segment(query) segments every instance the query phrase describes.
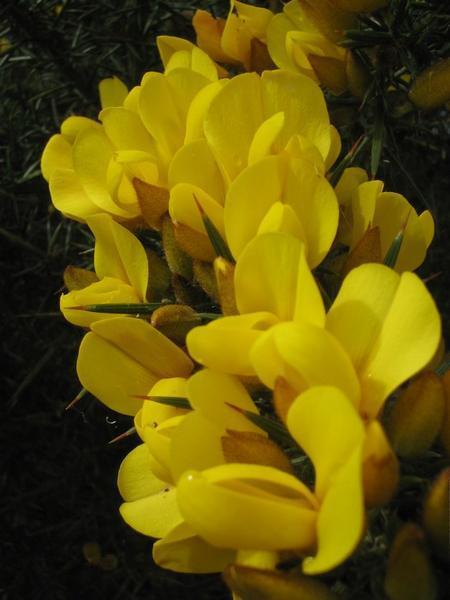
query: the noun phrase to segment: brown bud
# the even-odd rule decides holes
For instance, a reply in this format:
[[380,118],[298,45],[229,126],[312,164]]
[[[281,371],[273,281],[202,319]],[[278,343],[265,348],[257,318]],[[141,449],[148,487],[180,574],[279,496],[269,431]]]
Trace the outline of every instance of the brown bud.
[[276,66],[272,60],[268,50],[267,45],[263,42],[256,38],[252,38],[250,42],[250,70],[260,74],[265,70],[272,70],[276,68]]
[[447,370],[442,378],[442,382],[444,387],[445,395],[445,402],[444,413],[443,417],[442,424],[439,436],[440,441],[446,452],[450,457],[450,370]]
[[152,313],[151,322],[152,325],[177,344],[184,345],[187,333],[194,327],[199,325],[201,321],[192,308],[188,306],[179,304],[172,304],[163,306],[158,308]]
[[197,260],[193,260],[193,266],[194,278],[203,290],[214,302],[218,302],[218,294],[215,276],[213,267],[210,263]]
[[367,508],[371,508],[383,506],[389,502],[396,491],[399,479],[399,466],[397,458],[387,440],[381,424],[377,421],[372,421],[367,428],[365,441],[363,451],[363,482],[365,503]]
[[174,226],[169,216],[167,215],[163,218],[162,227],[162,242],[166,260],[170,270],[173,273],[180,276],[189,281],[192,279],[192,259],[179,246],[175,238]]
[[441,472],[433,483],[424,502],[423,520],[423,524],[431,544],[437,555],[450,564],[450,499],[449,495],[450,489],[450,467]]
[[335,58],[310,54],[309,53],[308,59],[313,69],[321,84],[336,95],[339,95],[343,93],[347,90],[348,86],[345,63],[342,61]]
[[166,262],[153,250],[148,249],[146,250],[149,267],[149,279],[146,297],[149,302],[156,302],[161,300],[165,295],[171,283],[171,274]]
[[416,524],[408,523],[403,526],[397,534],[392,545],[388,560],[384,588],[389,600],[435,600],[437,596],[437,583],[426,550],[423,531]]
[[147,183],[137,178],[133,178],[133,185],[136,191],[138,200],[141,210],[142,216],[145,222],[150,228],[161,229],[161,221],[168,208],[170,194],[168,189],[162,187]]
[[429,449],[437,437],[442,426],[445,402],[444,389],[441,379],[432,371],[425,371],[414,380],[407,387],[399,396],[390,415],[388,426],[388,431],[393,447],[400,456],[410,458],[421,456]]
[[337,596],[323,583],[313,578],[294,573],[284,573],[277,571],[266,570],[233,564],[228,566],[223,573],[225,581],[232,591],[242,600],[336,600]]
[[409,92],[409,98],[413,104],[419,108],[426,110],[434,109],[444,104],[450,100],[450,58],[447,58],[429,67],[418,76],[411,88]]
[[353,269],[365,263],[381,263],[381,244],[379,227],[368,228],[363,236],[357,243],[353,249],[348,255],[343,269],[342,276],[344,276]]
[[175,238],[178,244],[188,255],[194,259],[205,261],[212,262],[216,256],[216,254],[212,245],[207,236],[198,232],[186,225],[177,223],[174,227]]

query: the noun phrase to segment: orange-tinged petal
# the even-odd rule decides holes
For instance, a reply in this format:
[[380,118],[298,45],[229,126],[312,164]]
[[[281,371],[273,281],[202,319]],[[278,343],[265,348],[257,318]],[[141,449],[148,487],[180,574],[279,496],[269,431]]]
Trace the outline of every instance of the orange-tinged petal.
[[118,107],[122,105],[128,93],[128,90],[125,84],[117,77],[113,75],[113,77],[101,80],[99,84],[99,92],[101,105],[103,109],[110,107]]
[[44,149],[41,159],[41,170],[43,176],[48,182],[54,172],[59,169],[73,169],[72,154],[72,146],[61,134],[55,134],[49,139]]
[[316,513],[310,498],[311,494],[303,484],[293,476],[270,467],[240,464],[229,464],[212,468],[200,473],[193,471],[186,472],[178,482],[177,491],[180,510],[186,521],[205,540],[218,547],[239,549],[256,548],[263,550],[292,549],[304,549],[313,545],[315,540],[315,525]]
[[365,517],[361,468],[361,445],[355,449],[345,465],[337,472],[321,505],[317,521],[317,541],[318,549],[315,556],[306,558],[303,563],[303,570],[305,574],[313,575],[329,571],[336,567],[352,554],[363,536],[365,524]]
[[159,538],[164,537],[171,529],[182,521],[178,508],[175,488],[166,487],[159,492],[131,502],[126,502],[121,505],[119,509],[122,517],[127,524],[138,532],[150,537]]
[[213,573],[222,571],[234,558],[235,552],[231,550],[217,548],[209,544],[197,535],[187,523],[183,522],[176,526],[161,539],[154,544],[152,550],[154,562],[161,567],[170,570],[183,573]]
[[304,392],[295,400],[288,412],[287,423],[290,432],[312,461],[315,468],[315,493],[321,500],[328,493],[328,489],[334,485],[333,481],[338,470],[345,465],[354,451],[363,441],[365,433],[363,424],[354,406],[341,390],[335,387],[315,386]]
[[385,433],[379,421],[373,419],[367,427],[363,450],[363,483],[365,504],[367,508],[379,507],[389,502],[396,491],[399,479],[399,466],[397,458],[388,441]]
[[[372,417],[376,416],[388,395],[427,364],[434,354],[439,343],[441,332],[440,317],[432,297],[418,277],[411,273],[404,273],[400,276],[384,265],[367,264],[354,269],[346,278],[336,299],[327,317],[327,327],[340,341],[352,359],[361,381],[363,401],[361,407],[363,414]],[[358,321],[358,328],[353,326]]]
[[342,390],[355,406],[359,406],[360,388],[356,373],[348,356],[337,340],[325,330],[307,323],[282,323],[275,326],[265,333],[261,337],[255,344],[251,352],[251,360],[257,374],[264,384],[273,389],[278,377],[282,377],[295,389],[300,393],[310,387],[318,385],[327,385],[334,386]]
[[196,39],[198,47],[204,51],[214,60],[220,62],[227,63],[232,60],[222,49],[220,43],[223,30],[225,24],[225,20],[220,18],[215,18],[208,12],[203,10],[197,9],[192,20],[192,24],[196,33],[197,39]]
[[279,321],[273,314],[266,312],[255,312],[251,314],[231,316],[218,319],[205,326],[196,327],[188,333],[186,340],[190,355],[198,362],[203,365],[221,372],[245,376],[254,375],[254,370],[250,361],[250,351],[256,341],[264,331]]
[[145,301],[149,275],[148,270],[148,261],[144,248],[137,238],[128,230],[114,221],[109,215],[99,214],[86,219],[96,239],[94,258],[95,271],[99,277],[114,277],[131,286],[137,293],[141,301]]
[[149,448],[144,444],[140,444],[129,453],[122,462],[119,469],[117,482],[119,491],[124,501],[130,502],[156,494],[164,489],[167,485],[165,482],[158,479],[153,475],[149,458]]
[[257,311],[269,311],[282,320],[303,320],[319,325],[324,324],[324,309],[321,296],[307,265],[304,253],[304,247],[301,242],[289,234],[276,232],[259,235],[246,246],[237,263],[235,273],[235,288],[237,307],[242,314]]

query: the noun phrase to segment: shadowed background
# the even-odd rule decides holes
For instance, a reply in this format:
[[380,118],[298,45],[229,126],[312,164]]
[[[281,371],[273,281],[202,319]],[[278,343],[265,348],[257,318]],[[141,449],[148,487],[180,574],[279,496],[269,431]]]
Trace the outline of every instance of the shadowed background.
[[[114,480],[122,457],[137,443],[134,438],[108,446],[108,441],[129,427],[129,421],[111,413],[89,396],[68,412],[63,409],[79,392],[74,363],[82,331],[67,324],[57,313],[63,270],[68,264],[85,265],[90,255],[80,254],[93,243],[85,227],[65,219],[51,207],[48,189],[40,174],[39,161],[44,144],[70,113],[96,117],[99,107],[97,88],[99,79],[116,74],[130,87],[138,83],[144,71],[161,68],[155,46],[155,36],[163,33],[194,38],[190,23],[195,8],[208,8],[223,16],[229,3],[225,0],[213,2],[67,0],[64,4],[49,0],[10,0],[0,8],[0,79],[2,94],[0,110],[0,155],[2,184],[0,188],[0,231],[2,288],[1,309],[2,385],[1,424],[1,534],[3,549],[0,567],[0,595],[3,600],[105,598],[109,600],[161,598],[228,598],[220,577],[183,576],[159,569],[151,564],[151,541],[133,532],[123,523],[117,511],[120,501]],[[431,207],[437,223],[437,235],[427,262],[419,273],[425,277],[446,271],[448,226],[448,111],[438,111],[410,126],[393,127],[397,148],[391,146],[383,153],[380,176],[387,179],[387,189],[404,193],[419,211]],[[443,313],[448,316],[447,285],[442,274],[428,284]],[[343,124],[346,147],[364,130],[364,122]],[[89,559],[93,543],[98,545],[103,559],[95,567]]]

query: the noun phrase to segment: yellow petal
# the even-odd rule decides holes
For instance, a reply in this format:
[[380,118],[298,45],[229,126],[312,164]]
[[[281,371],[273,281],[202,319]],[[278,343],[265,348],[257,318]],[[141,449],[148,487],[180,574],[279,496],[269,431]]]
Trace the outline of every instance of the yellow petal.
[[[361,411],[371,417],[376,416],[388,395],[402,383],[425,366],[432,357],[439,343],[441,328],[439,314],[431,296],[419,278],[411,273],[403,273],[401,277],[384,265],[366,264],[351,271],[344,281],[340,291],[327,317],[327,329],[337,337],[352,359],[361,380],[363,398]],[[359,327],[354,327],[356,321]]]
[[255,375],[250,360],[250,351],[257,339],[261,336],[262,332],[278,322],[275,316],[267,312],[256,312],[245,315],[238,315],[217,319],[206,326],[196,327],[188,333],[186,340],[190,355],[198,362],[203,365],[221,372],[245,376]]
[[[132,359],[154,374],[158,379],[179,376],[183,377],[189,375],[193,366],[188,356],[177,346],[147,322],[140,319],[125,317],[118,317],[92,323],[92,331],[115,346]],[[146,390],[151,388],[153,381]],[[130,386],[134,382],[130,380]]]
[[283,129],[278,138],[277,143],[282,149],[286,144],[292,135],[297,134],[305,135],[319,150],[323,158],[327,156],[330,148],[331,138],[328,113],[323,94],[319,86],[308,77],[295,73],[284,71],[275,70],[273,71],[265,71],[261,77],[263,110],[266,118],[283,110],[285,117],[285,123]]
[[174,223],[185,225],[198,232],[207,235],[199,205],[210,219],[223,238],[225,236],[223,218],[223,207],[212,197],[205,191],[199,187],[188,183],[179,183],[171,189],[169,204],[169,213]]
[[288,458],[278,445],[266,436],[258,433],[243,431],[243,432],[227,429],[226,434],[221,437],[222,450],[227,463],[240,463],[266,465],[293,474],[293,468]]
[[303,563],[303,570],[306,574],[313,575],[329,571],[335,568],[353,553],[362,537],[364,532],[365,522],[361,469],[361,447],[357,447],[347,462],[335,475],[334,480],[330,486],[320,508],[317,523],[318,549],[315,556],[306,558]]
[[237,259],[246,245],[257,233],[259,225],[268,211],[274,203],[282,200],[283,187],[285,176],[284,164],[278,157],[269,156],[244,169],[240,175],[232,182],[227,194],[224,213],[225,227],[228,243],[233,256]]
[[237,262],[235,274],[235,286],[237,307],[242,314],[257,311],[267,311],[273,313],[281,320],[303,320],[319,325],[324,324],[324,309],[321,297],[305,259],[303,246],[300,241],[287,233],[267,233],[257,237],[248,244]]
[[174,482],[171,469],[171,455],[172,441],[182,423],[189,415],[181,414],[167,419],[161,423],[155,428],[151,425],[144,427],[144,440],[149,449],[152,462],[152,472],[160,479],[170,483]]
[[52,174],[49,183],[50,194],[54,206],[66,216],[82,222],[89,216],[100,212],[100,208],[92,202],[85,192],[78,177],[72,169],[56,169]]
[[186,121],[186,127],[185,144],[203,138],[203,123],[206,112],[211,102],[224,86],[229,82],[226,78],[209,84],[199,91],[192,101],[188,110]]
[[255,73],[248,73],[235,76],[214,98],[205,114],[204,129],[205,135],[215,156],[223,165],[226,174],[231,181],[246,166],[249,150],[255,133],[263,120],[263,115],[261,102],[260,79]]
[[[163,404],[150,400],[143,402],[142,408],[135,418],[135,425],[139,435],[143,439],[144,428],[149,425],[155,428],[168,419],[186,413],[186,410]],[[148,392],[148,396],[159,396],[178,397],[187,398],[186,386],[187,380],[181,377],[160,379]]]
[[110,277],[106,277],[80,290],[74,290],[67,294],[63,294],[60,299],[60,309],[64,316],[69,322],[82,327],[89,327],[94,321],[98,320],[111,318],[111,313],[97,313],[89,311],[79,310],[71,310],[72,307],[94,304],[130,303],[133,304],[141,302],[142,300],[131,286],[117,279]]
[[61,125],[61,134],[71,143],[73,143],[78,134],[86,129],[94,129],[101,132],[101,126],[98,122],[86,117],[73,115],[65,119]]
[[125,84],[117,77],[113,75],[113,77],[101,80],[99,84],[99,92],[101,105],[103,109],[110,107],[118,107],[122,105],[128,93],[128,90]]
[[108,215],[100,214],[87,219],[88,224],[94,234],[96,241],[94,255],[94,263],[96,272],[99,277],[114,277],[131,286],[137,293],[141,301],[145,302],[149,276],[147,256],[142,245],[136,237],[128,230],[114,221]]
[[283,13],[277,13],[271,20],[268,26],[267,33],[267,45],[271,58],[279,68],[294,71],[296,70],[296,65],[292,57],[290,52],[287,51],[286,44],[286,37],[289,32],[295,28],[295,27],[291,20]]
[[177,525],[160,540],[153,545],[153,559],[157,565],[163,568],[180,573],[213,573],[222,571],[226,565],[230,563],[233,559],[235,552],[230,550],[217,548],[210,545],[197,535],[187,523],[183,522]]
[[53,173],[58,169],[73,169],[72,154],[72,146],[62,135],[58,134],[51,136],[44,149],[41,159],[41,169],[43,177],[48,181],[49,181]]
[[283,128],[285,119],[283,112],[279,112],[264,121],[263,122],[255,133],[254,137],[249,149],[248,160],[248,164],[250,165],[272,153],[272,146]]
[[175,52],[180,51],[191,51],[195,47],[193,43],[183,38],[172,36],[161,35],[156,38],[157,47],[164,67],[167,65],[170,59]]
[[328,154],[325,159],[325,166],[327,171],[331,168],[340,155],[342,149],[342,145],[341,138],[339,132],[336,127],[330,124],[330,133],[331,143],[330,148]]
[[126,502],[121,505],[119,510],[122,517],[127,524],[138,532],[150,537],[159,538],[164,537],[171,529],[182,521],[178,508],[175,489],[166,487],[159,492],[131,502]]
[[279,232],[288,233],[306,244],[306,237],[301,224],[294,210],[290,205],[279,202],[275,202],[268,211],[260,223],[257,233],[259,235],[270,232]]
[[315,469],[315,493],[321,499],[325,496],[333,481],[337,471],[346,464],[356,447],[360,446],[365,436],[363,423],[349,399],[336,387],[316,386],[301,394],[294,402],[288,412],[287,423],[290,432],[312,461]]
[[357,189],[360,184],[367,182],[368,178],[366,171],[359,167],[349,167],[344,170],[335,188],[335,190],[340,206],[346,207],[350,205],[354,191]]
[[363,483],[365,504],[367,508],[379,507],[389,502],[392,498],[397,489],[399,478],[399,464],[397,458],[388,441],[382,426],[377,420],[372,420],[367,427],[363,450]]
[[156,478],[151,471],[151,467],[149,459],[149,448],[144,444],[140,444],[129,453],[122,462],[119,469],[117,482],[119,491],[122,497],[126,502],[130,502],[156,494],[164,489],[168,484]]
[[212,468],[200,473],[190,470],[182,476],[177,486],[179,507],[186,521],[200,536],[213,545],[224,548],[257,548],[261,550],[294,549],[304,549],[314,545],[316,513],[310,499],[311,494],[303,484],[293,476],[272,468],[256,465],[230,464]]
[[131,396],[146,394],[155,382],[157,377],[113,345],[94,333],[90,332],[83,339],[80,345],[77,363],[77,373],[80,381],[83,386],[109,408],[123,414],[135,415],[142,405],[142,401]]
[[210,195],[217,203],[223,205],[224,201],[224,184],[222,176],[209,147],[204,139],[185,144],[175,155],[170,165],[168,176],[169,186],[171,188],[180,183],[189,184],[200,188]]
[[105,132],[117,150],[126,150],[141,151],[147,153],[152,156],[156,154],[154,142],[137,114],[124,108],[106,108],[100,112],[99,117],[103,124]]
[[165,72],[166,74],[176,69],[188,69],[200,74],[207,78],[210,81],[216,81],[218,78],[218,72],[217,67],[204,51],[197,47],[193,46],[192,50],[181,50],[173,53],[166,65]]
[[68,265],[64,271],[63,275],[64,283],[69,292],[76,290],[81,290],[85,288],[93,283],[98,282],[98,278],[96,274],[92,271],[82,268],[76,267],[72,265]]
[[251,361],[259,377],[264,384],[273,389],[278,377],[282,377],[300,393],[309,387],[317,385],[328,385],[340,388],[356,407],[359,405],[360,388],[355,371],[348,356],[336,339],[325,330],[306,323],[283,323],[273,327],[256,342],[251,352]]
[[232,59],[222,50],[220,43],[225,20],[220,18],[215,18],[208,12],[203,10],[197,9],[192,20],[192,24],[196,33],[196,39],[198,47],[205,51],[213,60],[224,63],[231,62]]

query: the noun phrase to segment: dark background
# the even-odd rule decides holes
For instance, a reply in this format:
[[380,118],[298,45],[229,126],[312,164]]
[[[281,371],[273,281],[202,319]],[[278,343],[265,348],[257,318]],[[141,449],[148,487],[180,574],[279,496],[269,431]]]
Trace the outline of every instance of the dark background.
[[[1,310],[2,386],[0,431],[1,447],[1,474],[0,535],[3,547],[0,562],[0,596],[3,600],[105,598],[112,600],[228,597],[219,577],[182,576],[158,569],[151,564],[151,541],[134,533],[122,521],[117,511],[120,501],[114,480],[121,460],[135,444],[135,438],[110,445],[106,442],[129,427],[129,420],[110,413],[94,399],[85,397],[68,413],[63,409],[79,391],[74,364],[81,333],[57,315],[63,269],[69,264],[82,265],[88,258],[80,253],[91,244],[84,227],[61,217],[51,206],[47,185],[40,176],[39,161],[44,144],[70,113],[95,117],[98,111],[97,81],[116,73],[129,87],[139,82],[144,71],[161,68],[155,49],[155,36],[161,33],[192,37],[190,20],[196,7],[215,9],[219,15],[226,12],[228,1],[206,2],[69,0],[63,4],[50,0],[4,2],[0,10],[0,36],[12,44],[9,50],[0,54],[0,154],[2,182],[0,188]],[[444,109],[394,128],[396,148],[391,145],[382,152],[381,174],[390,190],[402,192],[421,210],[431,207],[437,224],[436,240],[420,273],[425,277],[446,271],[448,226],[448,113]],[[448,293],[443,274],[428,283],[444,314],[448,315]],[[98,543],[103,555],[111,555],[100,566],[90,564],[83,549],[86,543]],[[365,123],[351,123],[342,129],[347,147],[360,133]]]

